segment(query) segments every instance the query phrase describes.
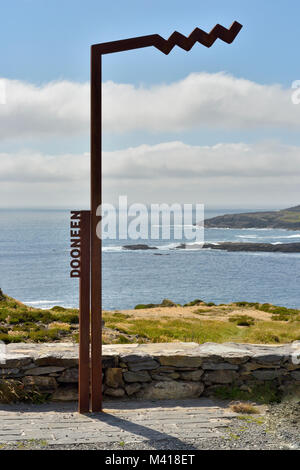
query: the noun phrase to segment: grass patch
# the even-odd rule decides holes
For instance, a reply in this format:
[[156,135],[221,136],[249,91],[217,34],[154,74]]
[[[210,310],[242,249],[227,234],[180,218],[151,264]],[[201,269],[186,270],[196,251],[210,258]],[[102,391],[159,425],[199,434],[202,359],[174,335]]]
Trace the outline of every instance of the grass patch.
[[244,422],[249,423],[254,423],[260,425],[264,424],[264,422],[265,422],[263,417],[254,417],[250,415],[245,415],[247,416],[237,416],[237,420],[238,419]]
[[255,320],[253,317],[246,315],[233,315],[235,316],[231,316],[228,320],[230,320],[228,321],[234,323],[238,326],[248,326],[246,327],[252,326],[255,324]]
[[277,343],[287,343],[295,340],[300,339],[300,323],[290,323],[286,324],[268,321],[267,322],[261,321],[257,324],[251,325],[247,328],[242,329],[234,322],[196,318],[181,318],[177,319],[158,317],[160,318],[134,318],[130,316],[123,317],[119,314],[115,316],[111,314],[105,314],[104,318],[106,326],[115,329],[124,334],[138,335],[140,337],[146,337],[152,342],[192,341],[201,344],[205,342],[215,342],[220,343],[227,342],[276,344]]
[[168,299],[162,299],[164,300],[160,303],[162,304],[152,304],[154,303],[146,304],[139,304],[134,307],[134,309],[144,309],[160,307],[173,307],[180,306],[180,304],[177,304],[172,301]]
[[25,390],[23,383],[21,381],[13,380],[6,380],[0,379],[0,403],[7,403],[5,404],[20,402],[39,404],[47,402],[49,398],[49,394],[43,394],[33,388],[31,391]]
[[29,333],[29,339],[30,339],[34,342],[51,342],[56,341],[60,339],[65,336],[66,336],[67,331],[65,329],[53,328],[51,329],[42,329],[38,331],[33,331]]
[[267,303],[256,306],[258,307],[257,308],[257,309],[262,311],[267,312],[272,314],[272,320],[289,321],[295,321],[295,319],[299,318],[300,314],[300,310],[283,307],[279,306],[275,306],[271,304]]
[[184,304],[184,307],[188,307],[200,305],[206,302],[202,301],[204,300],[198,299],[196,299],[188,303]]
[[58,341],[62,338],[73,334],[74,327],[79,323],[78,309],[67,309],[57,306],[49,310],[36,309],[25,305],[9,297],[5,296],[0,289],[0,341],[3,341],[5,344],[23,342],[35,342]]
[[219,387],[214,390],[214,394],[217,398],[236,401],[240,400],[245,401],[250,401],[263,404],[277,403],[281,401],[281,396],[277,388],[273,385],[268,383],[258,384],[252,386],[247,390],[242,390],[237,386],[228,386],[224,385]]
[[259,410],[254,406],[249,403],[238,402],[231,405],[230,408],[233,412],[241,414],[248,414],[246,415],[255,414],[259,414]]
[[116,341],[115,340],[115,344],[127,344],[131,343],[131,341],[123,335],[120,335]]

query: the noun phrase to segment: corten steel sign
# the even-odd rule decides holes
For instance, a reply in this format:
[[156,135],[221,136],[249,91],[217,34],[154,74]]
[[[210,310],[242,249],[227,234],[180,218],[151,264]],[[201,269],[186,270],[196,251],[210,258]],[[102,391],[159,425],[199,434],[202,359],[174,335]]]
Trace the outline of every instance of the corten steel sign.
[[[154,46],[167,56],[176,45],[189,52],[196,42],[210,48],[218,38],[229,44],[233,42],[243,26],[235,21],[228,30],[218,23],[209,34],[197,27],[188,38],[176,31],[166,40],[157,34],[98,44],[91,46],[91,202],[91,211],[72,211],[71,216],[71,277],[80,277],[80,334],[79,357],[79,412],[102,411],[102,285],[101,277],[102,271],[101,249],[102,244],[96,233],[96,228],[101,216],[97,214],[97,209],[102,203],[102,73],[102,55],[107,54]],[[76,251],[78,239],[80,247],[80,252]]]

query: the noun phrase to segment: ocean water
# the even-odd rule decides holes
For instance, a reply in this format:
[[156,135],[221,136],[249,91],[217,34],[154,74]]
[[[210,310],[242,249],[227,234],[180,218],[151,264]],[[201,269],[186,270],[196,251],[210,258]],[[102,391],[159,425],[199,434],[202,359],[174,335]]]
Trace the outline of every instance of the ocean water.
[[[266,253],[228,253],[224,251],[208,250],[174,250],[174,246],[180,244],[180,240],[174,241],[172,226],[170,239],[165,241],[141,240],[131,242],[105,240],[103,244],[103,309],[129,309],[140,303],[160,303],[164,297],[180,303],[185,303],[197,298],[218,303],[225,303],[244,300],[251,301],[267,302],[289,307],[300,308],[300,254]],[[0,210],[0,286],[5,293],[29,305],[41,308],[50,308],[56,305],[71,307],[78,307],[78,280],[69,278],[69,211],[16,210],[12,211]],[[283,243],[300,241],[300,231],[246,229],[242,230],[218,229],[205,229],[205,242],[233,241]],[[159,250],[151,251],[133,251],[123,250],[121,246],[128,243],[147,243],[153,246],[158,246]],[[209,217],[228,212],[240,212],[244,210],[221,210],[206,211],[205,216]]]

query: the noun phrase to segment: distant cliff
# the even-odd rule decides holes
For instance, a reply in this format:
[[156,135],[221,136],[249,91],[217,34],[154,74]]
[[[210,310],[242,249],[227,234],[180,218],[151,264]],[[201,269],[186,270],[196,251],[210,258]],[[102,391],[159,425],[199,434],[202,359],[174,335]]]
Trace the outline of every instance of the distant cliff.
[[231,228],[235,229],[250,228],[272,228],[277,229],[300,230],[300,204],[298,206],[278,211],[262,212],[254,212],[234,214],[228,214],[204,220],[204,226],[207,228]]

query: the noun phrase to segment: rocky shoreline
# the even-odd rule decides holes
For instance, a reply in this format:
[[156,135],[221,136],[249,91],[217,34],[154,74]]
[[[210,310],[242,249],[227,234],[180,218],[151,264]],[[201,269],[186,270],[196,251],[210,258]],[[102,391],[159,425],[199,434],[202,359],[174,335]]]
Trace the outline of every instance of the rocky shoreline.
[[[199,250],[200,249],[206,249],[221,250],[231,252],[270,252],[293,253],[300,253],[300,243],[287,243],[283,244],[261,243],[249,243],[241,242],[243,243],[233,242],[219,242],[217,243],[205,243],[202,245],[197,245],[181,244],[175,247],[174,246],[174,250],[191,249]],[[126,250],[130,250],[134,251],[143,250],[145,251],[150,250],[158,250],[158,248],[154,246],[150,246],[146,244],[134,244],[130,245],[124,245],[122,248]]]

